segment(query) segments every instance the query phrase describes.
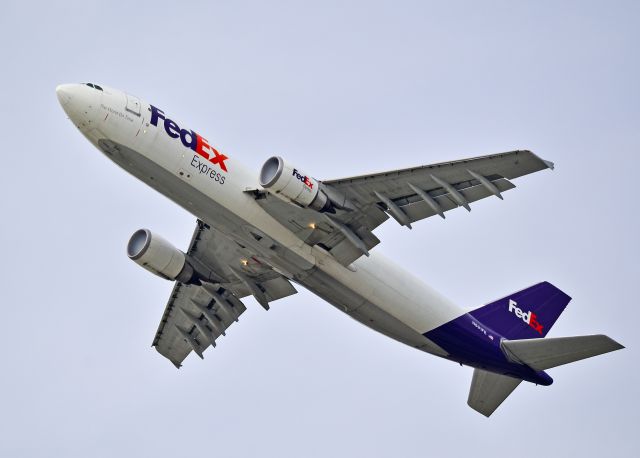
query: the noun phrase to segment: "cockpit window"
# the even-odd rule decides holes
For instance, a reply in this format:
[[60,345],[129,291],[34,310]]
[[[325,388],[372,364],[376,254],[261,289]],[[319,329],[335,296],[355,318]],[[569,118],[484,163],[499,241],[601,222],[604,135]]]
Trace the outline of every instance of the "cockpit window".
[[96,89],[100,91],[103,91],[103,88],[98,85],[94,85],[93,83],[84,83],[88,86],[92,88]]

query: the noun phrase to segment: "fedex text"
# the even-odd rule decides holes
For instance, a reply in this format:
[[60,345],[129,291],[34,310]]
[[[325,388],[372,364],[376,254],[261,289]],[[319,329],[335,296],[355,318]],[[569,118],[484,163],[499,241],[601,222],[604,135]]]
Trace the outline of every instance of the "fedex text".
[[509,312],[513,313],[531,327],[537,332],[542,335],[543,331],[543,325],[538,322],[538,317],[534,312],[530,311],[525,313],[524,311],[517,306],[517,302],[511,299],[509,301]]
[[294,168],[293,171],[292,175],[296,177],[296,179],[297,179],[303,182],[309,189],[313,189],[313,183],[309,177],[305,175],[300,174],[298,170]]
[[222,154],[209,144],[207,140],[192,130],[182,129],[172,120],[166,117],[163,111],[151,105],[151,118],[150,123],[157,127],[159,118],[163,120],[164,128],[168,136],[175,139],[179,138],[184,146],[192,150],[206,160],[220,168],[223,172],[228,172],[225,162],[228,158],[226,155]]

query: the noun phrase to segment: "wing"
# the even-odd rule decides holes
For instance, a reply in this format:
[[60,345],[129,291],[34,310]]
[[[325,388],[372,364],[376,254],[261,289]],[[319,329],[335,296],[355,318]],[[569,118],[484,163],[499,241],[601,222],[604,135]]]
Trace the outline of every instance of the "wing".
[[268,302],[297,293],[288,280],[267,265],[260,262],[249,249],[203,223],[199,220],[187,253],[187,258],[208,281],[203,281],[199,284],[187,284],[176,282],[152,344],[158,352],[167,358],[178,368],[192,350],[202,358],[204,350],[210,346],[216,347],[216,341],[220,335],[226,335],[227,328],[238,319],[246,309],[240,298],[253,295],[265,309],[269,308]]
[[333,214],[321,214],[309,208],[302,208],[264,191],[253,190],[257,201],[268,212],[310,245],[316,245],[328,251],[343,265],[350,264],[381,241],[371,232],[391,216],[399,223],[410,228],[412,223],[436,215],[445,218],[445,213],[460,206],[470,211],[470,203],[486,197],[496,196],[502,200],[502,193],[516,186],[509,180],[552,167],[552,163],[541,159],[530,151],[513,151],[504,153],[341,179],[322,181],[322,188],[338,206]]

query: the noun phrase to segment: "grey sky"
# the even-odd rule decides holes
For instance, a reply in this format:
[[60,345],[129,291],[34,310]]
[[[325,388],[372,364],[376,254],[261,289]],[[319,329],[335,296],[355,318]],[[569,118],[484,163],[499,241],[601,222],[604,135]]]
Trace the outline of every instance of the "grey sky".
[[[429,456],[638,456],[640,420],[638,330],[639,233],[637,176],[640,171],[639,2],[229,2],[4,2],[0,19],[4,175],[0,183],[4,261],[1,270],[3,330],[0,334],[0,457],[218,456],[222,457]],[[172,286],[128,261],[124,247],[132,231],[147,226],[185,249],[196,219],[109,162],[76,131],[58,105],[54,91],[56,84],[81,81],[100,82],[145,97],[255,170],[275,152],[321,180],[526,147],[557,164],[557,170],[519,179],[502,202],[494,198],[474,204],[470,215],[461,209],[417,224],[411,232],[390,222],[378,231],[382,250],[456,302],[471,307],[547,279],[575,298],[551,332],[552,336],[607,333],[628,349],[550,371],[556,382],[550,388],[523,384],[489,420],[465,406],[472,371],[418,352],[370,331],[307,292],[276,302],[268,313],[250,299],[247,312],[203,362],[191,356],[179,372],[149,346]]]

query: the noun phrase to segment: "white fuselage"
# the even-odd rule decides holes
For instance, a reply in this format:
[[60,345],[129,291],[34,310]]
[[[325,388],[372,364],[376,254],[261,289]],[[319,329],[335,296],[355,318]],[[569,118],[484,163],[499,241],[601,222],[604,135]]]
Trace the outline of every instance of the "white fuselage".
[[[150,104],[111,88],[103,87],[99,90],[83,85],[65,85],[58,88],[58,95],[65,110],[84,135],[113,161],[217,230],[260,253],[274,269],[300,284],[364,324],[402,342],[440,356],[446,356],[446,352],[422,335],[464,314],[463,310],[403,269],[391,262],[374,250],[369,257],[362,257],[348,267],[341,265],[323,248],[308,245],[264,210],[247,191],[260,188],[257,172],[245,169],[230,152],[215,152],[229,157],[222,164],[211,162],[184,145],[180,138],[168,135],[191,127],[176,123],[176,127],[167,131],[161,121],[152,125]],[[277,258],[248,235],[247,228],[256,228],[286,249],[286,255]],[[203,146],[213,156],[213,143]],[[167,112],[166,118],[176,119]]]

